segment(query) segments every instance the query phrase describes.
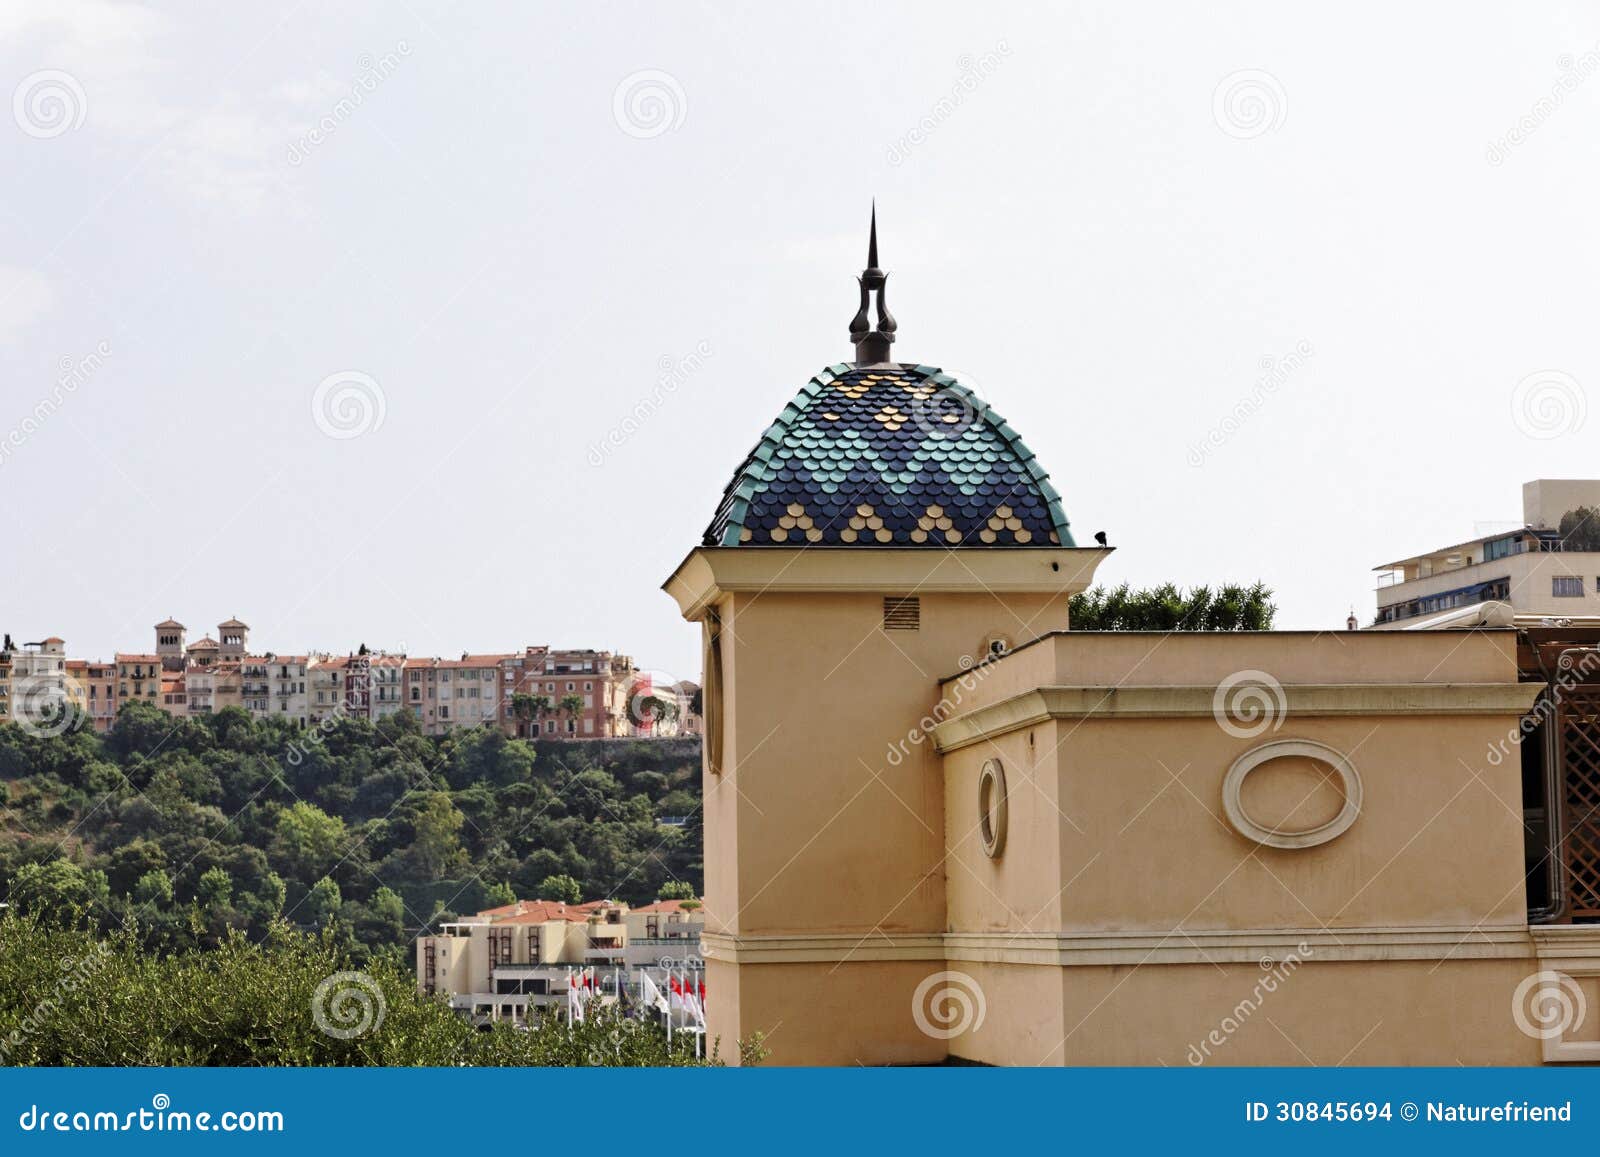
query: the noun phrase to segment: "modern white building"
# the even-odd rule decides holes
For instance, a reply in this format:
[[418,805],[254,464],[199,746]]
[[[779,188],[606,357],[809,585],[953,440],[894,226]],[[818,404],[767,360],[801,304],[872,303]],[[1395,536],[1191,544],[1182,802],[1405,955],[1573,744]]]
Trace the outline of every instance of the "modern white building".
[[456,1011],[477,1021],[506,1020],[525,1023],[530,1010],[565,1004],[569,987],[581,976],[594,979],[596,996],[613,999],[644,970],[659,982],[669,972],[681,973],[701,969],[700,936],[705,920],[697,902],[663,901],[635,910],[607,900],[570,905],[556,901],[530,900],[492,909],[443,925],[440,934],[417,938],[417,981],[420,992],[445,996]]
[[1600,480],[1534,480],[1523,485],[1523,525],[1378,566],[1376,629],[1406,630],[1480,626],[1600,625],[1600,550],[1595,550],[1597,526],[1562,527],[1564,517],[1583,509],[1600,510]]

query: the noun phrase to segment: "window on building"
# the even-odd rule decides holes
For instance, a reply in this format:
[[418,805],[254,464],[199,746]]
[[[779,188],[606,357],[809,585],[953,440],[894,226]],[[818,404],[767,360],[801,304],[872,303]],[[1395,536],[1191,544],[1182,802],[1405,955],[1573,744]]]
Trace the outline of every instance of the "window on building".
[[1552,576],[1552,597],[1584,597],[1584,588],[1582,578],[1578,576]]

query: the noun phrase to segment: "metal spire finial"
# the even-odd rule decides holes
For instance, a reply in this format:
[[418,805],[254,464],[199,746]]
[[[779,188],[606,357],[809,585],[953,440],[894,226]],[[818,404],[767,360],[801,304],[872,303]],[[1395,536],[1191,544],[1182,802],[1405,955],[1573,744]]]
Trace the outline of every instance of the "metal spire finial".
[[[889,347],[895,339],[897,324],[885,303],[885,291],[887,276],[878,266],[875,202],[874,198],[869,236],[868,266],[858,279],[860,294],[859,308],[849,327],[856,354],[855,360],[858,365],[882,364],[889,362]],[[877,325],[872,327],[869,317],[869,303],[876,293]]]

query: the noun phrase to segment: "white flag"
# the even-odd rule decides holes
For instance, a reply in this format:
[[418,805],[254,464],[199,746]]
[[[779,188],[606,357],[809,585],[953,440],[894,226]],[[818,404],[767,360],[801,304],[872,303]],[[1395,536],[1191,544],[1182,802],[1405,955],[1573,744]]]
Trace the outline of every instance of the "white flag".
[[666,1014],[669,1010],[668,1002],[647,972],[641,972],[642,984],[642,999],[645,1006]]

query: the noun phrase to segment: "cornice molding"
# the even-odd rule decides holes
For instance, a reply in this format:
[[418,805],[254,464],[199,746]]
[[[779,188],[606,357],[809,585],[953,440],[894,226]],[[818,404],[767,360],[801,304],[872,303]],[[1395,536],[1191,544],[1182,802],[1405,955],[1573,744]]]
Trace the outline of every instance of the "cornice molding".
[[687,619],[695,620],[725,595],[740,593],[912,593],[1073,594],[1087,589],[1099,564],[1112,552],[1109,548],[1089,547],[924,548],[814,545],[799,547],[700,547],[690,553],[663,585]]
[[[1054,719],[1162,719],[1216,717],[1216,687],[1204,685],[1163,686],[1052,686],[1037,688],[951,718],[935,726],[931,732],[937,751],[948,752]],[[1527,713],[1543,685],[1534,683],[1357,683],[1349,684],[1297,684],[1282,686],[1283,702],[1280,719],[1352,716],[1437,716],[1441,715],[1518,716]]]
[[1156,964],[1210,964],[1247,963],[1269,967],[1292,956],[1304,961],[1454,960],[1492,958],[1533,959],[1536,947],[1527,925],[1451,925],[1387,928],[1192,930],[1133,932],[954,932],[939,934],[736,935],[706,932],[701,936],[702,955],[708,960],[739,964],[772,964],[904,961],[992,963],[1059,967]]

